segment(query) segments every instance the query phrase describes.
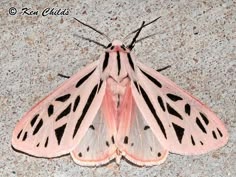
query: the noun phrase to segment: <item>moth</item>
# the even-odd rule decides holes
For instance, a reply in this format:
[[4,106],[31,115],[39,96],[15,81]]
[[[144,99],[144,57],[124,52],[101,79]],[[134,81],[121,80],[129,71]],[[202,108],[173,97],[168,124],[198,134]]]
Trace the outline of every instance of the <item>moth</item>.
[[[219,118],[208,108],[200,101],[155,70],[146,66],[137,60],[132,52],[134,45],[139,41],[137,39],[142,29],[146,26],[157,20],[158,18],[148,23],[143,22],[140,28],[130,34],[136,34],[132,41],[129,45],[125,46],[121,41],[115,40],[106,46],[99,44],[103,46],[105,50],[98,60],[89,65],[70,78],[64,83],[37,104],[28,112],[23,117],[17,124],[13,132],[12,141],[13,148],[31,155],[39,157],[49,158],[61,156],[65,154],[70,154],[76,163],[83,166],[98,166],[114,160],[119,163],[122,157],[126,158],[130,162],[139,166],[148,166],[160,164],[164,162],[169,152],[185,155],[195,155],[205,153],[223,146],[227,143],[228,135],[226,128]],[[88,27],[103,35],[104,34],[90,26],[76,19],[78,21]]]

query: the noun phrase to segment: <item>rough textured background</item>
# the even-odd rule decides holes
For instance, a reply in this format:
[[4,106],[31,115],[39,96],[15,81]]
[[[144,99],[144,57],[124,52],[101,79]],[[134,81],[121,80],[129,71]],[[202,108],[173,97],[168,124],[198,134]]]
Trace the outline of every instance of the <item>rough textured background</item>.
[[[230,176],[236,176],[236,120],[236,50],[236,3],[231,0],[225,1],[216,0],[191,2],[179,1],[171,1],[159,2],[155,0],[146,1],[140,0],[133,1],[129,0],[118,1],[114,0],[107,1],[97,0],[81,1],[70,0],[52,1],[42,1],[38,2],[25,0],[19,1],[1,0],[0,8],[0,103],[0,176],[54,176],[58,177],[67,176],[179,176],[183,177]],[[11,135],[14,127],[18,120],[37,102],[62,83],[65,79],[58,77],[58,73],[72,75],[92,61],[96,60],[104,49],[74,36],[76,34],[92,38],[107,45],[107,41],[97,34],[72,19],[76,17],[102,31],[113,39],[120,39],[139,26],[143,20],[149,21],[159,16],[163,16],[158,22],[142,31],[142,36],[157,33],[157,35],[137,44],[134,51],[138,59],[150,66],[157,69],[169,65],[173,66],[161,73],[170,78],[183,88],[187,90],[214,110],[226,124],[230,135],[229,142],[225,147],[204,155],[196,156],[183,156],[172,154],[168,156],[166,162],[159,166],[138,168],[122,160],[119,167],[113,162],[106,166],[95,168],[81,167],[75,164],[69,156],[49,160],[45,159],[35,158],[13,151],[11,147]],[[42,16],[40,12],[47,7],[70,10],[69,15],[61,16]],[[25,7],[40,11],[37,15],[22,15],[20,10]],[[10,7],[14,7],[18,10],[16,15],[11,15],[7,12]]]

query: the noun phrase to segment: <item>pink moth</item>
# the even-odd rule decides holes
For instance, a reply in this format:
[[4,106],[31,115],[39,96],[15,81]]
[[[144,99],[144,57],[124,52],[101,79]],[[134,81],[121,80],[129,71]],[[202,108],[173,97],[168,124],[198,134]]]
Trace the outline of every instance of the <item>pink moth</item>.
[[[225,145],[228,139],[227,130],[215,113],[214,113],[202,103],[155,70],[137,61],[132,51],[138,36],[142,28],[155,21],[145,24],[144,21],[140,28],[132,33],[137,33],[130,45],[125,46],[122,42],[115,40],[106,47],[104,52],[99,59],[86,67],[73,76],[37,104],[27,113],[23,117],[17,124],[14,130],[12,140],[12,146],[18,150],[34,156],[50,158],[59,156],[70,153],[74,161],[79,165],[92,166],[96,166],[107,163],[114,158],[118,164],[122,156],[137,165],[144,166],[156,165],[164,162],[169,152],[187,155],[191,155],[202,154]],[[83,24],[103,35],[101,32],[81,22]]]

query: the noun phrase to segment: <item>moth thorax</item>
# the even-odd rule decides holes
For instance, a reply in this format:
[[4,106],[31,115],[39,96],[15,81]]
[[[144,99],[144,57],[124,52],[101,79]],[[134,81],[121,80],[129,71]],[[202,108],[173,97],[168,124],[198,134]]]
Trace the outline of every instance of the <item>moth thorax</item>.
[[110,77],[107,81],[109,89],[111,92],[112,98],[116,106],[119,107],[121,101],[122,101],[124,94],[126,90],[126,89],[130,83],[130,79],[128,77],[126,78],[125,78],[119,82],[116,81],[111,78]]

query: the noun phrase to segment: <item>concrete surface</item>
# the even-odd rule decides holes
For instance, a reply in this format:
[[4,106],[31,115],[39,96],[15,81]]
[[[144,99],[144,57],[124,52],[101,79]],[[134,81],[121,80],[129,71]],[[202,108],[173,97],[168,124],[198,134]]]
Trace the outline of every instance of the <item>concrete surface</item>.
[[[236,110],[236,9],[236,2],[231,0],[222,1],[218,0],[206,1],[157,1],[153,0],[147,1],[140,0],[104,1],[100,0],[78,1],[73,0],[67,1],[30,1],[2,0],[0,10],[0,96],[0,176],[16,176],[20,177],[27,176],[53,176],[57,177],[82,176],[172,176],[187,177],[236,176]],[[159,16],[162,16],[160,20],[143,31],[141,35],[145,36],[149,34],[158,33],[157,35],[137,44],[134,51],[139,60],[156,69],[169,65],[173,66],[161,73],[170,78],[183,88],[187,90],[205,103],[217,113],[226,124],[230,136],[228,144],[224,147],[207,154],[196,156],[183,156],[170,154],[162,165],[151,167],[136,167],[122,160],[119,167],[113,162],[105,166],[94,168],[80,167],[73,162],[70,156],[52,159],[45,159],[35,158],[13,151],[11,147],[11,135],[17,121],[35,104],[65,80],[57,76],[58,73],[72,75],[92,61],[96,60],[103,50],[101,47],[78,38],[74,34],[90,37],[107,45],[107,41],[97,34],[73,20],[73,16],[88,23],[106,34],[113,39],[121,39],[140,25],[143,20],[149,21]],[[59,9],[69,9],[69,14],[62,16],[42,16],[41,12],[47,7]],[[21,13],[22,8],[31,8],[35,11],[39,11],[38,15],[25,15]],[[18,10],[16,15],[9,15],[9,7],[14,7]]]

